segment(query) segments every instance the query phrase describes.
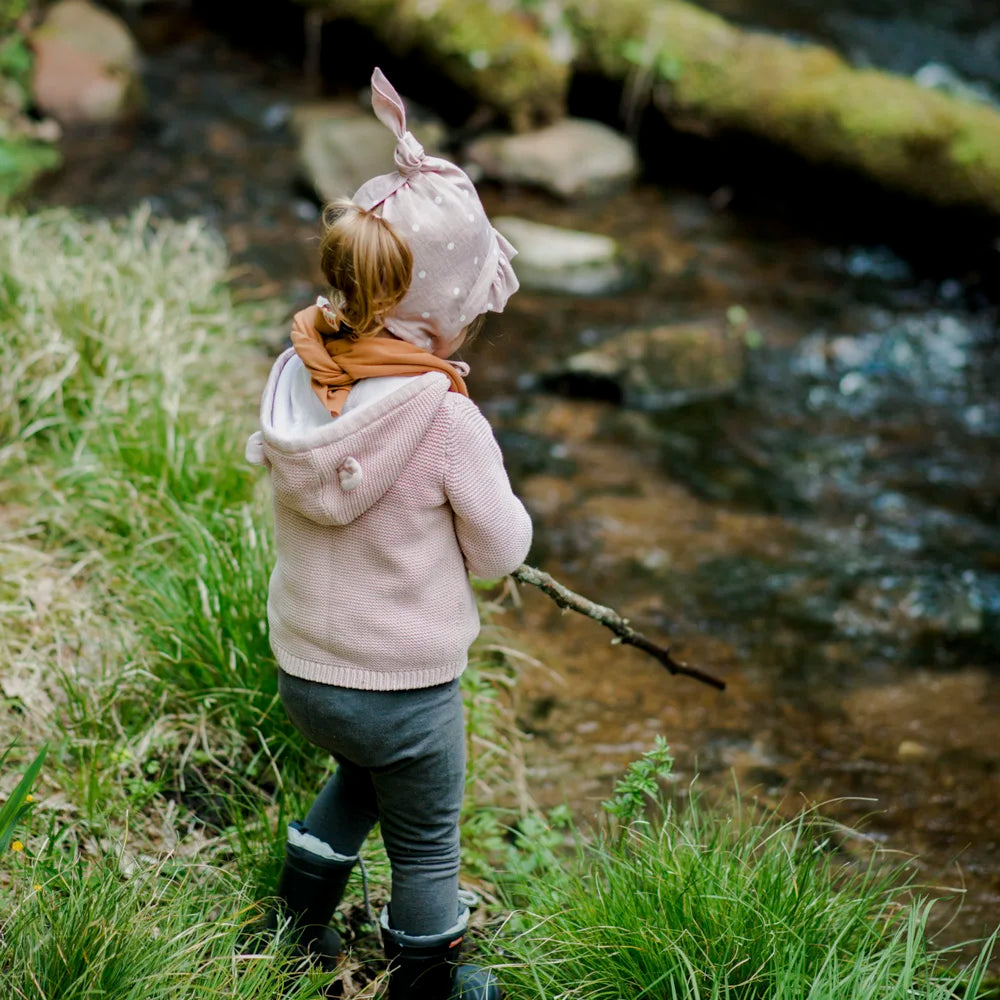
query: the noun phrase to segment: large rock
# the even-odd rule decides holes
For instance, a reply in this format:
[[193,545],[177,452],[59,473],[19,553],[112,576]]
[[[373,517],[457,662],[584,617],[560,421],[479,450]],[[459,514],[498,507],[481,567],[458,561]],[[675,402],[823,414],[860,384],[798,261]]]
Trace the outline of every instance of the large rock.
[[[299,165],[304,178],[322,201],[351,196],[367,179],[393,170],[396,139],[388,129],[368,111],[351,102],[338,102],[305,103],[296,109],[292,117],[292,126],[299,138]],[[437,121],[407,123],[430,155],[440,149],[445,137],[445,127]]]
[[581,119],[565,119],[542,129],[517,135],[495,134],[484,136],[471,144],[466,153],[468,159],[480,167],[487,177],[507,182],[535,185],[566,199],[602,196],[622,188],[632,181],[638,173],[639,163],[633,144],[618,132],[598,122]]
[[662,410],[731,394],[738,388],[743,378],[745,358],[744,338],[739,331],[723,323],[705,321],[631,329],[610,338],[593,348],[569,357],[562,368],[547,378],[548,383],[561,384],[567,391],[607,398],[619,398],[624,405],[646,410]]
[[492,224],[516,247],[518,253],[513,262],[515,271],[523,288],[527,291],[553,292],[580,295],[604,295],[619,291],[631,284],[634,278],[633,270],[623,257],[618,243],[610,237],[537,223],[517,217],[497,217]]
[[62,0],[50,8],[43,22],[30,38],[35,56],[33,86],[34,103],[43,112],[65,123],[110,121],[132,113],[141,101],[138,48],[127,28],[119,18],[85,0]]

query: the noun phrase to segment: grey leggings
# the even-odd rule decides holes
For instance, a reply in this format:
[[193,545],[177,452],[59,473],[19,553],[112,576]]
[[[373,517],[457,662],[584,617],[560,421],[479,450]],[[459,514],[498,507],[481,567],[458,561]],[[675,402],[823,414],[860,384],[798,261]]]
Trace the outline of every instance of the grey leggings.
[[309,741],[331,752],[339,767],[316,798],[305,819],[306,829],[340,854],[356,855],[374,824],[378,821],[393,873],[389,911],[391,927],[412,935],[441,934],[455,925],[458,912],[459,818],[465,780],[465,746],[463,708],[458,680],[424,689],[385,692],[348,689],[302,679],[280,672],[279,693],[290,720]]

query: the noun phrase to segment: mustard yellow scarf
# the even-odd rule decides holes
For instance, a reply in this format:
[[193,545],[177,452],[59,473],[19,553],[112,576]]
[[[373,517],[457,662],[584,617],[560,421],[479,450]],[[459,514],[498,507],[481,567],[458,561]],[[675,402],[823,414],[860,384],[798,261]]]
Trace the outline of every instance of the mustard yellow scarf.
[[395,338],[378,336],[353,339],[333,336],[337,331],[328,323],[319,307],[314,305],[295,314],[291,334],[293,347],[312,377],[312,388],[333,417],[339,416],[352,386],[358,381],[369,377],[415,375],[437,370],[447,375],[451,381],[450,390],[469,396],[463,377],[449,362],[407,342]]

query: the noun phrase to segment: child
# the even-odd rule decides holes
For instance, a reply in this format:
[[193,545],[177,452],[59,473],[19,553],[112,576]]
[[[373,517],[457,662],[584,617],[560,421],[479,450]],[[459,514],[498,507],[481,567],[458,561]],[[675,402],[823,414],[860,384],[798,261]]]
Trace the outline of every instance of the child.
[[452,163],[426,155],[405,124],[404,105],[378,68],[372,78],[374,111],[397,134],[396,171],[370,180],[353,197],[327,208],[320,262],[334,295],[295,315],[291,347],[276,360],[262,397],[261,428],[246,445],[249,461],[268,465],[273,486],[277,555],[267,602],[271,644],[280,666],[279,691],[289,717],[308,740],[330,751],[339,765],[302,822],[291,823],[277,895],[302,944],[332,968],[341,946],[328,925],[366,835],[378,821],[392,869],[391,899],[380,920],[384,949],[390,960],[390,1000],[497,999],[496,983],[485,969],[453,963],[470,914],[458,899],[459,814],[464,784],[465,742],[459,681],[480,622],[467,574],[493,579],[511,572],[526,556],[531,540],[531,520],[511,489],[491,427],[465,391],[466,365],[447,361],[481,315],[501,310],[518,285],[509,261],[514,249],[490,225],[470,179]]

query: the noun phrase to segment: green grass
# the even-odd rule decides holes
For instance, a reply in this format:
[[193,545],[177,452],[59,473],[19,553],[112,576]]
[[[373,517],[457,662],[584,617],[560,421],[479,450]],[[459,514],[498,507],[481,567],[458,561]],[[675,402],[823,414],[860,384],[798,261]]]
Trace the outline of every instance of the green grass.
[[[731,812],[705,808],[696,795],[678,812],[654,786],[654,776],[669,774],[669,756],[662,744],[632,768],[606,806],[608,821],[593,839],[582,839],[571,824],[548,829],[547,840],[533,828],[522,839],[521,849],[535,853],[540,863],[527,872],[515,865],[505,890],[516,914],[492,946],[511,998],[620,1000],[644,998],[754,1000],[968,1000],[985,995],[982,982],[992,943],[987,942],[971,965],[929,945],[928,916],[933,904],[922,898],[905,868],[876,853],[868,863],[852,860],[838,849],[837,829],[808,813],[789,821],[738,803]],[[568,857],[556,846],[568,836],[572,849]]]
[[[321,980],[295,963],[278,941],[262,952],[246,950],[245,932],[274,881],[286,820],[299,816],[324,779],[328,761],[294,734],[281,708],[263,619],[272,552],[266,479],[242,461],[268,362],[256,345],[285,313],[281,303],[238,307],[227,290],[225,248],[202,224],[155,221],[141,210],[126,220],[86,222],[58,210],[34,216],[0,216],[0,656],[0,717],[20,737],[0,761],[0,848],[0,995],[18,1000],[104,1000],[315,997]],[[532,810],[508,693],[515,680],[512,652],[489,626],[464,682],[471,754],[463,832],[465,871],[489,892],[498,859],[506,859],[507,923],[491,944],[511,1000],[522,998],[926,998],[977,997],[980,966],[948,971],[948,960],[926,944],[927,909],[898,873],[846,864],[815,819],[781,825],[774,818],[665,807],[658,793],[670,757],[663,746],[635,765],[609,802],[604,830],[584,837],[565,810],[546,818]],[[346,996],[372,996],[378,989],[375,936],[365,927],[356,880],[342,917],[359,936],[345,971]],[[376,906],[386,895],[389,865],[375,839],[366,848]]]
[[121,854],[113,852],[99,859],[79,858],[71,865],[53,849],[59,863],[52,866],[43,858],[21,872],[11,888],[0,930],[0,967],[6,996],[13,1000],[114,998],[118,1000],[184,1000],[192,998],[275,997],[300,998],[317,996],[317,989],[332,978],[298,963],[277,938],[264,949],[246,947],[246,925],[253,899],[246,884],[221,868],[161,862],[146,866],[131,860],[126,868]]
[[[52,692],[50,722],[67,735],[58,752],[88,816],[113,797],[116,783],[135,791],[151,775],[177,786],[190,759],[181,744],[201,727],[227,742],[226,754],[253,766],[261,742],[288,730],[273,692],[274,667],[261,632],[269,554],[263,546],[238,574],[226,574],[236,558],[249,557],[263,529],[264,509],[242,457],[242,440],[254,421],[256,378],[264,369],[250,339],[262,322],[234,308],[224,284],[226,257],[220,241],[199,224],[154,223],[143,211],[123,222],[84,223],[66,212],[0,218],[0,368],[0,462],[6,503],[16,512],[16,530],[58,575],[77,566],[65,589],[77,597],[77,617],[46,614],[43,625],[53,632],[44,687]],[[29,571],[9,607],[10,630],[34,635],[28,657],[39,653]],[[218,667],[215,682],[207,683],[206,672]]]
[[[242,460],[269,361],[257,345],[285,314],[284,304],[233,305],[226,283],[227,256],[218,238],[199,223],[158,222],[141,210],[126,220],[86,222],[66,211],[0,217],[0,561],[0,713],[23,737],[5,756],[0,780],[16,792],[0,810],[3,835],[20,849],[0,854],[0,995],[46,1000],[80,997],[293,997],[287,956],[241,957],[238,936],[274,883],[286,821],[302,812],[325,778],[329,760],[294,733],[276,696],[276,669],[266,638],[265,606],[273,555],[266,478]],[[495,848],[503,834],[498,813],[475,809],[504,788],[513,751],[513,729],[503,704],[511,670],[499,654],[487,651],[465,680],[473,749],[465,840],[470,871],[487,875],[487,841]],[[376,906],[388,888],[388,866],[380,844],[366,849]],[[370,986],[377,968],[355,965],[353,993]],[[34,779],[37,803],[29,816],[23,798]],[[369,959],[377,943],[371,934],[357,950]],[[44,764],[31,764],[43,744],[49,747]]]

